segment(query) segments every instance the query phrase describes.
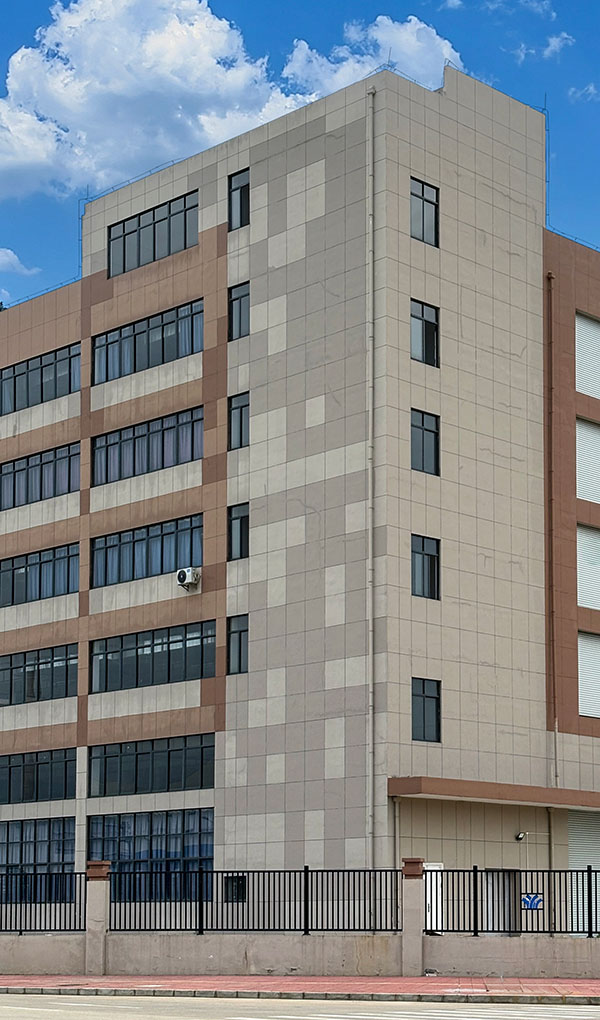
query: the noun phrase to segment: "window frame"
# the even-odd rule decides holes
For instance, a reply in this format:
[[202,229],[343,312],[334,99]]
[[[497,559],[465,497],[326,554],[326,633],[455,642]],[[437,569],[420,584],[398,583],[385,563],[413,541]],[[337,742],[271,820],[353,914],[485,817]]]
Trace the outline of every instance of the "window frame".
[[[202,459],[204,451],[204,407],[199,406],[116,430],[92,437],[92,487],[146,474]],[[172,440],[174,457],[168,457],[168,442]],[[191,455],[185,456],[186,432],[190,432],[187,438]],[[125,465],[130,462],[132,470],[127,470],[123,463],[125,454]],[[154,450],[158,450],[158,457],[153,457]],[[170,458],[174,462],[166,463]]]
[[[79,542],[7,558],[0,561],[0,607],[5,607],[23,604],[63,595],[77,593],[79,589]],[[8,593],[9,599],[5,600]]]
[[[202,622],[119,635],[109,638],[98,638],[90,642],[89,693],[94,694],[117,690],[134,689],[165,684],[212,678],[216,675],[216,620],[207,620]],[[178,639],[182,631],[183,637],[181,652],[183,663],[183,675],[177,675],[172,666],[179,648]],[[157,661],[161,655],[166,655],[168,662],[166,674],[160,672],[161,662]],[[130,667],[129,661],[135,657],[135,665]],[[125,681],[135,675],[135,683]]]
[[235,562],[249,557],[249,502],[228,506],[228,562]]
[[[233,395],[228,398],[228,451],[232,451],[248,447],[250,443],[249,430],[249,411],[250,397],[249,390],[239,394]],[[242,403],[243,398],[247,399]],[[237,442],[238,437],[240,441]]]
[[441,597],[440,586],[441,575],[440,562],[440,540],[426,536],[411,534],[411,594],[416,597],[421,597],[439,601]]
[[417,471],[434,476],[440,476],[440,417],[431,413],[411,408],[411,470]]
[[250,283],[247,281],[228,288],[228,342],[232,342],[250,335]]
[[[239,614],[227,618],[227,675],[240,675],[249,672],[248,656],[249,650],[249,621],[248,614]],[[241,667],[233,669],[233,666]]]
[[[214,779],[215,733],[202,733],[182,736],[94,745],[89,746],[88,797],[93,798],[213,789]],[[149,769],[150,783],[146,783],[145,769]]]
[[[410,306],[410,333],[411,359],[430,366],[438,368],[440,364],[439,352],[440,348],[440,308],[415,299],[411,297]],[[420,322],[419,337],[416,336],[417,328],[414,324]],[[421,355],[416,354],[417,344],[421,349]]]
[[228,176],[228,231],[233,231],[248,225],[250,221],[250,171],[248,167]]
[[[74,343],[0,369],[0,416],[12,413],[80,391],[81,387],[81,343]],[[59,369],[68,361],[67,369],[59,374]]]
[[[434,743],[441,743],[441,681],[428,678],[413,677],[411,688],[411,705],[412,741]],[[431,721],[428,717],[428,706],[434,702],[435,717],[433,721],[433,729],[434,735],[428,735]],[[430,685],[435,685],[434,692],[431,692]]]
[[434,247],[439,248],[439,199],[440,191],[439,187],[430,184],[417,178],[410,176],[410,237]]
[[[80,490],[80,443],[76,442],[2,463],[0,467],[0,512],[20,507]],[[66,461],[66,471],[67,487],[63,488],[59,483],[59,469]],[[25,496],[24,500],[17,499],[20,490]]]
[[[107,277],[112,278],[162,259],[197,245],[199,240],[198,225],[198,213],[199,195],[196,189],[170,200],[109,225],[107,229]],[[150,252],[150,257],[146,258],[144,252]]]
[[[203,559],[203,514],[194,514],[179,519],[169,520],[92,538],[90,549],[90,588],[96,588],[134,581],[175,572],[183,566],[201,567]],[[188,548],[184,551],[183,546],[187,543]]]

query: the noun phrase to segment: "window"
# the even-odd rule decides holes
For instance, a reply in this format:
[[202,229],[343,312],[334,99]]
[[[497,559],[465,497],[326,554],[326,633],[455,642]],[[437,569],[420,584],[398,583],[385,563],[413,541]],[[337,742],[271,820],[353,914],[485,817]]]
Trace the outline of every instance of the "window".
[[436,680],[417,678],[412,678],[412,739],[420,741],[440,742],[441,738],[440,715],[441,683]]
[[434,475],[439,475],[439,417],[411,408],[411,469]]
[[93,539],[91,544],[92,560],[92,570],[91,587],[98,587],[140,579],[176,571],[183,566],[202,566],[203,533],[202,514],[176,520],[160,523]]
[[0,371],[0,416],[45,402],[80,390],[80,343],[44,354],[5,368]]
[[11,558],[0,561],[0,607],[21,604],[79,591],[79,544],[60,547]]
[[578,632],[578,713],[582,716],[600,718],[600,635],[582,632]]
[[201,459],[203,455],[203,440],[204,410],[199,407],[95,437],[92,441],[93,455],[93,485],[99,485]]
[[216,620],[95,640],[91,645],[90,689],[92,693],[179,682],[215,676]]
[[28,504],[78,490],[80,486],[80,444],[76,443],[69,446],[65,446],[5,463],[0,468],[0,511]]
[[250,196],[249,181],[249,168],[229,176],[229,230],[231,231],[249,224],[249,200]]
[[228,448],[230,451],[249,446],[249,393],[247,392],[230,397],[228,403]]
[[94,337],[92,343],[93,371],[92,386],[201,352],[203,348],[204,325],[203,300],[193,302]]
[[434,246],[438,246],[438,221],[439,193],[438,188],[429,185],[411,177],[410,214],[410,232],[412,237]]
[[198,244],[198,193],[195,191],[113,225],[108,230],[109,253],[108,264],[108,276],[113,277]]
[[227,875],[223,876],[223,899],[225,903],[245,903],[247,899],[247,875]]
[[77,690],[78,644],[71,644],[0,656],[0,706],[13,705],[76,696]]
[[249,283],[243,284],[229,288],[228,336],[229,341],[238,339],[249,334],[250,302],[250,296]]
[[10,873],[14,871],[37,874],[73,871],[75,847],[75,816],[68,817],[44,818],[6,821],[0,822],[0,873]]
[[600,474],[597,467],[599,462],[600,454],[600,425],[596,423],[577,418],[576,423],[576,493],[577,497],[591,502],[600,503]]
[[247,558],[249,554],[249,503],[228,507],[228,559],[229,561]]
[[435,307],[411,299],[411,358],[434,367],[439,367],[439,310]]
[[195,735],[101,745],[90,747],[89,797],[96,797],[206,789],[214,788],[214,734]]
[[227,674],[247,673],[248,669],[248,615],[240,615],[228,618],[227,627],[228,646],[227,651]]
[[76,748],[68,748],[56,750],[7,755],[0,757],[0,804],[11,804],[75,798],[76,756]]
[[577,602],[579,606],[595,609],[600,609],[600,529],[592,528],[577,524]]
[[433,599],[439,599],[439,540],[412,534],[412,595]]
[[201,809],[147,812],[132,814],[111,814],[90,816],[88,820],[88,859],[93,860],[107,860],[111,862],[113,871],[124,872],[170,871],[175,872],[205,870],[211,871],[213,867],[214,827],[214,813],[212,808]]

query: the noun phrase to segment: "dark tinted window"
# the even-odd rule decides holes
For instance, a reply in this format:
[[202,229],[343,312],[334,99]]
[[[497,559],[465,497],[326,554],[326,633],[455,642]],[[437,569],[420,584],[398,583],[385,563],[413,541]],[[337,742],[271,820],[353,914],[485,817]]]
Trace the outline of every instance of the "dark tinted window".
[[239,504],[228,508],[228,558],[230,561],[249,557],[249,553],[249,503]]
[[178,682],[215,676],[216,620],[199,623],[96,640],[91,643],[91,668],[90,689],[93,693],[113,690]]
[[110,277],[126,272],[197,244],[198,240],[198,193],[196,191],[110,226],[108,232],[108,273]]
[[117,815],[113,814],[91,816],[88,820],[88,859],[93,860],[109,860],[113,866],[113,871],[124,872],[157,870],[161,872],[168,871],[174,873],[187,871],[212,870],[213,865],[214,825],[214,813],[212,808],[147,812]]
[[422,536],[411,535],[412,547],[412,595],[433,599],[439,599],[439,540]]
[[0,510],[9,509],[78,490],[80,483],[80,444],[76,443],[2,464],[0,468]]
[[228,618],[227,625],[228,636],[227,661],[227,674],[233,674],[244,673],[248,671],[248,616],[244,614]]
[[441,683],[436,680],[412,678],[412,740],[437,742],[441,740],[440,708],[441,694]]
[[203,457],[203,437],[204,415],[203,408],[199,407],[95,437],[92,441],[93,461],[92,485],[99,485],[199,459]]
[[233,450],[249,446],[249,392],[229,397],[228,410],[228,449]]
[[0,561],[0,607],[24,603],[79,591],[79,548],[78,543],[7,559]]
[[244,283],[229,289],[228,337],[230,341],[240,338],[249,334],[250,303],[250,288],[249,283]]
[[0,873],[40,874],[66,871],[73,872],[75,845],[75,816],[67,817],[41,818],[0,822]]
[[229,231],[234,230],[246,225],[249,223],[249,168],[229,176],[228,182],[229,186]]
[[93,362],[92,385],[98,384],[203,351],[204,324],[203,301],[199,300],[96,336],[92,342]]
[[412,408],[411,413],[411,465],[412,469],[439,476],[439,417]]
[[41,701],[77,695],[78,644],[71,644],[0,656],[0,706]]
[[182,567],[202,565],[203,540],[202,514],[164,522],[93,539],[91,545],[92,560],[91,587],[99,587],[174,572]]
[[80,343],[41,355],[0,370],[0,416],[80,390]]
[[58,799],[70,799],[75,797],[76,755],[75,747],[57,750],[0,756],[0,804],[14,803],[37,802]]
[[147,792],[164,792],[178,790],[214,788],[214,734],[197,735],[101,745],[90,747],[90,769],[89,796],[109,796]]
[[411,177],[410,216],[411,216],[410,229],[412,237],[434,246],[438,246],[438,215],[439,193],[437,188]]
[[439,366],[439,310],[435,307],[411,299],[411,358],[435,367]]

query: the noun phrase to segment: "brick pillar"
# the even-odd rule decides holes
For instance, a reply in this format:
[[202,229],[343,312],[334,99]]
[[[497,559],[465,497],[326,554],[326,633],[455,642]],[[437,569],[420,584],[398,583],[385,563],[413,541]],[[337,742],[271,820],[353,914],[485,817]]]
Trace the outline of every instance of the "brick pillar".
[[85,968],[87,975],[104,975],[106,971],[106,938],[109,921],[110,889],[109,873],[110,869],[110,862],[104,861],[96,861],[87,863],[87,898],[86,931]]
[[402,949],[402,977],[423,977],[423,945],[425,918],[425,891],[423,877],[423,858],[403,858],[402,906],[403,914]]

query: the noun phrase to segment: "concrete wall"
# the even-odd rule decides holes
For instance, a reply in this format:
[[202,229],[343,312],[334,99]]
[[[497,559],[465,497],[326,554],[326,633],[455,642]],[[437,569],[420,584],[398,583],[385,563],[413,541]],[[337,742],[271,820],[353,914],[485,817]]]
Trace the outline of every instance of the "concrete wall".
[[53,934],[25,935],[3,934],[0,938],[0,974],[41,975],[80,975],[85,973],[85,932],[72,934]]
[[600,968],[600,940],[580,937],[566,936],[523,935],[518,937],[445,935],[441,937],[424,937],[424,968],[437,971],[441,975],[452,975],[492,977],[571,978],[597,978]]

